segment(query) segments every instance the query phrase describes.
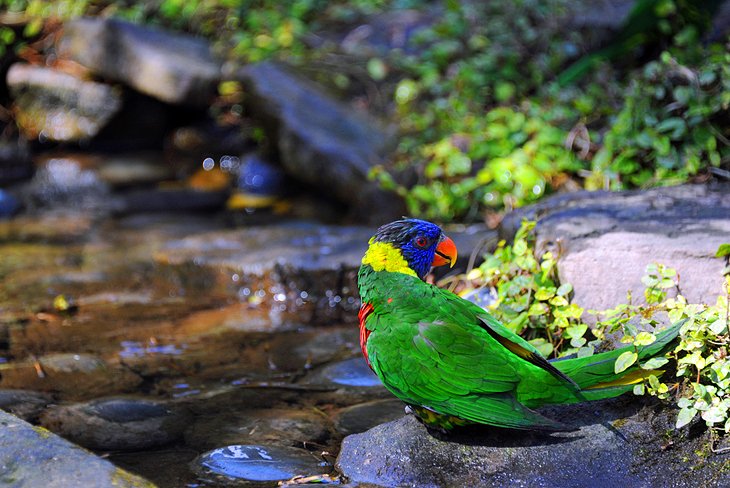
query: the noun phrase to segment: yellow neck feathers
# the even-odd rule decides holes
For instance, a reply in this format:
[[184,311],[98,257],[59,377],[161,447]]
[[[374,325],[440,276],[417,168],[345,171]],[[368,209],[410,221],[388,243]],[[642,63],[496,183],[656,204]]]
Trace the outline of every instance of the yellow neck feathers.
[[374,242],[374,237],[369,240],[369,246],[362,260],[362,265],[370,265],[376,271],[381,271],[394,272],[417,276],[416,272],[411,269],[399,249],[389,243],[381,242]]

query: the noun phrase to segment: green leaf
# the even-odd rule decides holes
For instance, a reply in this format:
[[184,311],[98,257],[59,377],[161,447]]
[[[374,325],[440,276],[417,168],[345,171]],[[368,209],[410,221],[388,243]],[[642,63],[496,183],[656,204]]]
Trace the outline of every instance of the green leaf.
[[645,331],[642,331],[637,334],[633,342],[637,346],[643,346],[651,344],[657,340],[655,335]]
[[656,357],[648,360],[641,365],[642,369],[651,370],[659,368],[664,365],[670,361],[666,358],[662,357]]
[[557,288],[556,294],[560,296],[565,296],[572,292],[573,288],[573,286],[569,283],[564,283]]
[[684,407],[679,412],[675,426],[678,429],[688,424],[695,416],[697,412],[696,408],[688,407]]
[[634,386],[633,391],[634,394],[639,396],[644,395],[645,391],[645,387],[643,383],[639,383]]
[[716,406],[712,406],[712,407],[702,413],[701,416],[706,422],[712,424],[721,422],[727,418],[727,412],[723,410]]
[[555,288],[549,287],[551,288],[541,288],[537,290],[535,294],[535,298],[542,301],[547,300],[551,298],[555,295]]
[[617,358],[614,366],[614,370],[616,374],[620,373],[624,371],[628,368],[635,363],[638,357],[637,353],[633,351],[626,351]]
[[720,245],[716,253],[716,257],[723,257],[730,256],[730,243],[726,243]]

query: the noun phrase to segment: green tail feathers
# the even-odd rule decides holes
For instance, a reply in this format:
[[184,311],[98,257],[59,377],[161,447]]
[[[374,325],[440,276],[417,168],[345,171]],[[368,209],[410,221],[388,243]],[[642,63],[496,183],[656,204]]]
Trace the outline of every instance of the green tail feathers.
[[674,324],[657,335],[656,341],[649,345],[636,348],[638,358],[635,364],[622,373],[616,374],[614,370],[616,360],[623,352],[634,350],[633,344],[628,346],[587,357],[553,361],[552,365],[575,381],[581,389],[581,394],[588,400],[596,400],[616,396],[633,388],[634,384],[638,383],[652,374],[659,375],[663,371],[642,369],[641,363],[651,358],[665,353],[672,348],[682,326],[686,320],[682,320]]

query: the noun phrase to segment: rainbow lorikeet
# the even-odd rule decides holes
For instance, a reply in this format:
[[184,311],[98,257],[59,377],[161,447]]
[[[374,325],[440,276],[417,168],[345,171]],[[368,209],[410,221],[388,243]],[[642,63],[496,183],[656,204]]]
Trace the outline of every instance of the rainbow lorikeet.
[[382,226],[370,240],[358,274],[358,283],[362,304],[359,314],[361,348],[367,362],[389,391],[406,403],[427,426],[441,431],[472,423],[520,429],[563,430],[565,426],[532,410],[548,404],[564,404],[615,397],[632,389],[635,384],[652,374],[659,375],[661,371],[640,369],[638,362],[664,352],[678,333],[679,323],[658,335],[655,343],[639,348],[637,365],[619,374],[614,373],[615,358],[632,346],[581,358],[548,361],[528,342],[502,325],[485,310],[451,292],[426,283],[424,279],[432,266],[453,265],[457,256],[456,246],[437,225],[422,220],[404,219]]

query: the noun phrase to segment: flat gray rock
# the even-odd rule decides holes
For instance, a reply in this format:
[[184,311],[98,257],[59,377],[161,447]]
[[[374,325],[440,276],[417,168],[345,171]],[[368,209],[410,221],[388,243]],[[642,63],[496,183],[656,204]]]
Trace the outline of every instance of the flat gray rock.
[[57,488],[80,487],[110,488],[137,487],[154,488],[154,484],[140,477],[127,472],[42,428],[35,427],[7,413],[0,411],[0,483],[4,486]]
[[292,74],[291,70],[270,61],[247,66],[233,76],[246,86],[247,100],[254,116],[262,121],[277,149],[281,164],[290,175],[321,190],[323,194],[331,196],[348,205],[365,222],[384,222],[402,216],[405,210],[401,199],[391,192],[385,192],[367,178],[371,169],[382,162],[391,149],[393,138],[378,122],[327,95],[321,88]]
[[98,134],[121,108],[122,100],[120,92],[109,85],[80,79],[54,69],[19,63],[12,65],[7,74],[7,83],[17,111],[17,123],[27,138],[32,139],[38,138],[64,142],[72,142],[89,139]]
[[730,185],[687,185],[640,191],[618,192],[580,192],[551,197],[538,204],[509,214],[502,223],[501,233],[505,238],[513,235],[523,218],[537,219],[538,249],[551,250],[559,256],[558,267],[561,280],[573,284],[575,292],[574,301],[586,309],[606,310],[626,301],[627,290],[636,299],[643,299],[644,285],[640,282],[648,264],[658,263],[678,269],[681,293],[691,302],[713,303],[721,292],[723,261],[715,257],[718,246],[730,241]]
[[96,74],[128,85],[143,93],[168,103],[202,107],[208,103],[220,78],[220,64],[214,59],[208,43],[204,40],[145,27],[116,19],[82,18],[65,23],[63,36],[60,46],[60,52],[81,64]]
[[[639,487],[671,486],[676,488],[697,486],[714,487],[729,486],[730,474],[720,468],[730,461],[730,453],[716,455],[709,453],[705,438],[693,437],[671,430],[671,414],[654,415],[651,408],[636,406],[637,399],[616,400],[553,409],[547,414],[575,428],[572,432],[544,434],[503,429],[478,428],[451,435],[444,440],[434,437],[412,416],[380,425],[366,432],[345,437],[336,466],[351,482],[374,484],[380,486],[403,486],[425,488],[448,486],[490,487],[497,486],[518,486],[556,488],[608,487],[612,486]],[[624,441],[599,421],[613,423],[628,440]]]

